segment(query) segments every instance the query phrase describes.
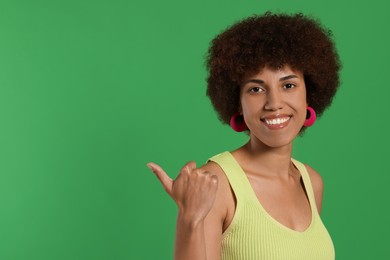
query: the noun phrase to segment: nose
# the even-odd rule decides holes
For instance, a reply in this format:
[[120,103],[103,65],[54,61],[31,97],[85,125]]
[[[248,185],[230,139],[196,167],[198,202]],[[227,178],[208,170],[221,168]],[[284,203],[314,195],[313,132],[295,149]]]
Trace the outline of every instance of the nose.
[[283,108],[283,99],[281,93],[277,90],[269,90],[267,94],[265,108],[265,110],[275,111]]

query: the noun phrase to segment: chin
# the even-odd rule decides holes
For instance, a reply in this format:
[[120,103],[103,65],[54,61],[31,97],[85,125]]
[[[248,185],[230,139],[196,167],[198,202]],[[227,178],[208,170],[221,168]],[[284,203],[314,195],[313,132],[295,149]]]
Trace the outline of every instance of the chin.
[[287,134],[281,135],[268,136],[266,137],[260,138],[256,136],[251,134],[251,139],[256,139],[259,143],[264,145],[270,148],[281,148],[286,146],[290,146],[293,142],[296,136],[297,135],[285,135]]
[[272,140],[265,143],[266,142],[263,142],[265,145],[271,148],[280,148],[284,147],[289,146],[292,144],[293,140],[283,140],[277,139],[279,140]]

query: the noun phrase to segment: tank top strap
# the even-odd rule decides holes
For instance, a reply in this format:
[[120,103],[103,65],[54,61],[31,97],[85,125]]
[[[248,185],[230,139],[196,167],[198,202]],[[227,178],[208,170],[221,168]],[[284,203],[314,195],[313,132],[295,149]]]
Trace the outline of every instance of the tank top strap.
[[243,259],[247,260],[270,259],[295,259],[304,260],[319,259],[334,260],[334,250],[332,241],[319,216],[316,206],[313,189],[311,184],[310,177],[305,165],[293,159],[291,161],[299,171],[311,206],[312,218],[310,226],[304,231],[296,231],[288,228],[282,225],[270,216],[264,209],[259,202],[244,171],[234,157],[230,152],[224,152],[210,158],[209,161],[217,163],[224,173],[229,182],[233,192],[236,197],[236,206],[233,218],[230,224],[223,233],[221,244],[221,260],[230,260]]
[[[218,164],[224,172],[232,188],[237,200],[241,200],[245,198],[252,200],[255,198],[254,192],[244,172],[241,167],[229,151],[225,151],[210,158],[208,161],[212,161]],[[311,182],[310,177],[304,164],[292,158],[292,161],[299,171],[302,177],[303,183],[313,212],[318,212],[317,210],[315,198],[313,188]]]
[[244,200],[242,199],[252,198],[252,193],[253,191],[247,178],[241,167],[230,152],[226,151],[210,158],[208,161],[212,161],[218,164],[224,172],[236,197],[237,201]]
[[312,186],[309,174],[304,164],[294,159],[291,159],[293,163],[299,171],[301,175],[304,185],[313,213],[317,213],[318,212],[317,209],[316,204],[313,187]]

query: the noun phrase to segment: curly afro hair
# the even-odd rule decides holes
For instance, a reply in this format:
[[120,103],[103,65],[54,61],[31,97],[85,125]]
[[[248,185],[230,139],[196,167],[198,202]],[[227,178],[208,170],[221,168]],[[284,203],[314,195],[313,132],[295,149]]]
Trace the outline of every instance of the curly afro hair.
[[331,103],[339,84],[339,72],[341,65],[332,38],[332,32],[322,27],[319,22],[300,13],[292,15],[284,14],[275,14],[268,12],[262,15],[255,15],[240,21],[215,37],[210,44],[207,57],[207,68],[208,72],[207,87],[207,93],[221,121],[228,124],[232,115],[240,111],[240,86],[244,79],[255,74],[262,68],[266,66],[276,69],[288,65],[303,72],[306,86],[307,102],[316,112],[319,117]]

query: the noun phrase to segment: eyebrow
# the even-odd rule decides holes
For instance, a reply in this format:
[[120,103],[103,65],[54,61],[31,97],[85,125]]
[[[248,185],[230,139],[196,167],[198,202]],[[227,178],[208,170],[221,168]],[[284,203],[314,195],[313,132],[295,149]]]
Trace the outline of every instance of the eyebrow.
[[[251,82],[253,83],[264,84],[265,82],[263,80],[259,79],[252,79],[245,81],[241,86],[247,85],[246,84]],[[279,81],[280,82],[294,78],[298,78],[298,76],[294,74],[286,76],[280,78]]]

